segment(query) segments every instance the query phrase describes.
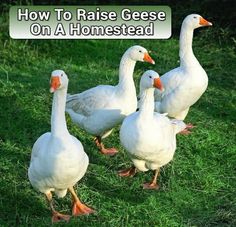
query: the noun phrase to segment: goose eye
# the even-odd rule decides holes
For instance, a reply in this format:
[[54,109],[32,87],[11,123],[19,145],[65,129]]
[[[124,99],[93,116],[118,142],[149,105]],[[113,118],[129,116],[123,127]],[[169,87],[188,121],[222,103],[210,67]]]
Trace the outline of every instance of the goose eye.
[[139,53],[142,53],[141,49],[140,51],[139,49]]
[[149,76],[149,78],[152,78],[152,76]]
[[197,17],[195,16],[192,18],[197,19]]
[[63,77],[63,74],[61,74],[61,77]]

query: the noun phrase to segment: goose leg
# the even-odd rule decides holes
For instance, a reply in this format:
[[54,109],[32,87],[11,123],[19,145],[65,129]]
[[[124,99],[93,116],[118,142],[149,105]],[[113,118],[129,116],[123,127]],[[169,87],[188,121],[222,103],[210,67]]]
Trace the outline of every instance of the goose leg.
[[187,124],[185,129],[178,133],[179,134],[188,135],[192,133],[192,132],[187,129],[192,129],[196,127],[197,126],[195,126],[190,123],[188,124]]
[[143,189],[153,189],[157,190],[159,189],[159,185],[157,183],[157,179],[160,173],[160,168],[159,168],[155,170],[155,174],[151,182],[152,183],[147,183],[143,184]]
[[114,148],[105,148],[102,142],[101,143],[101,138],[100,136],[96,136],[98,137],[94,137],[96,138],[94,139],[97,146],[100,150],[101,153],[105,155],[109,155],[111,156],[115,155],[118,151]]
[[61,222],[59,221],[64,221],[69,222],[70,218],[70,215],[65,215],[58,212],[54,209],[52,198],[52,193],[50,192],[45,194],[47,199],[49,203],[50,208],[52,212],[52,223]]
[[73,187],[70,187],[69,190],[72,195],[73,200],[73,204],[72,213],[74,216],[83,215],[87,215],[95,212],[96,211],[92,209],[81,202],[75,192]]
[[132,167],[122,170],[118,171],[118,175],[122,177],[132,177],[136,174],[137,170],[135,166],[132,166]]

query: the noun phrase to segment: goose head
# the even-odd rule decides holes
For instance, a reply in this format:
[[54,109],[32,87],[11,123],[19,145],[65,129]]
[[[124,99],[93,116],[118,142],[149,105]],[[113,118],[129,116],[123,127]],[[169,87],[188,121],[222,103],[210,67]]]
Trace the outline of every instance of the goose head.
[[148,52],[144,47],[137,45],[130,47],[126,52],[125,54],[129,56],[128,57],[134,61],[148,62],[152,64],[155,64],[155,62],[150,56]]
[[188,15],[185,19],[184,18],[183,25],[185,25],[190,28],[194,29],[205,26],[212,26],[212,23],[208,21],[201,16],[197,14],[192,14]]
[[160,91],[164,91],[164,88],[161,81],[160,77],[158,73],[152,70],[149,70],[145,72],[142,76],[140,82],[140,86],[141,90],[143,90],[151,88],[156,88],[160,90]]
[[50,86],[50,92],[53,93],[58,90],[60,90],[64,88],[67,88],[69,80],[67,76],[63,70],[55,70],[51,73]]

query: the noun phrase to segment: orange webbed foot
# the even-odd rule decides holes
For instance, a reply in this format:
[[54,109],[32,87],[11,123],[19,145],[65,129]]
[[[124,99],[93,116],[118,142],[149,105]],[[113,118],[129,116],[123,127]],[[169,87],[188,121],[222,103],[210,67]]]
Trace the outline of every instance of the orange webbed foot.
[[136,173],[136,168],[135,167],[131,167],[123,170],[118,171],[118,175],[122,177],[133,177]]
[[178,133],[184,135],[188,135],[192,133],[192,132],[187,129],[192,129],[196,127],[197,126],[195,126],[190,123],[188,124],[186,124],[186,128],[180,132]]
[[188,123],[186,126],[187,129],[191,129],[197,127],[193,125],[194,124]]
[[118,152],[118,150],[114,148],[105,148],[101,150],[101,153],[105,155],[113,156],[117,154]]
[[159,185],[155,183],[147,183],[143,184],[143,189],[154,190],[158,190],[159,189]]
[[93,209],[78,201],[79,202],[74,202],[74,204],[72,210],[72,214],[75,216],[84,215],[88,215],[92,213],[95,213],[95,209],[94,211]]

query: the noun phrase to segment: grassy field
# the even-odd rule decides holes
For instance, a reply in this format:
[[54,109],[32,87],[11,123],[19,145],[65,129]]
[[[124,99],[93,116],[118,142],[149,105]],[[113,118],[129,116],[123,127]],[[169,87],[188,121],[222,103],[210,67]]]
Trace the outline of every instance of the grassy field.
[[[178,136],[178,147],[173,161],[162,169],[160,180],[161,187],[159,191],[144,191],[140,185],[151,178],[152,173],[141,173],[130,179],[123,179],[117,176],[117,170],[130,165],[130,160],[119,142],[119,126],[114,133],[104,141],[106,145],[117,147],[120,152],[114,157],[106,157],[99,154],[93,142],[92,137],[74,126],[67,115],[68,128],[71,133],[81,140],[90,159],[89,170],[77,186],[77,191],[82,200],[97,210],[97,214],[84,217],[72,218],[69,226],[236,226],[236,197],[235,193],[236,183],[235,169],[236,165],[235,128],[236,109],[235,104],[235,81],[236,65],[235,40],[228,39],[223,30],[217,32],[212,28],[202,29],[197,33],[194,39],[194,51],[197,57],[209,75],[209,87],[201,99],[191,109],[186,121],[198,125],[189,136]],[[70,80],[68,93],[76,93],[100,84],[116,84],[118,80],[118,68],[120,59],[125,50],[132,45],[139,44],[152,51],[151,55],[157,63],[154,67],[146,63],[137,63],[134,75],[135,81],[138,85],[141,74],[147,69],[153,69],[162,74],[178,65],[178,38],[173,38],[166,40],[96,40],[33,41],[17,40],[11,40],[6,31],[7,25],[3,23],[0,34],[0,172],[0,226],[51,226],[49,207],[43,195],[33,189],[28,181],[27,174],[32,145],[41,134],[50,130],[50,117],[52,96],[49,92],[49,80],[51,71],[55,69],[63,69],[68,75]],[[55,203],[58,210],[70,214],[71,199],[68,194],[64,199],[56,199]]]

